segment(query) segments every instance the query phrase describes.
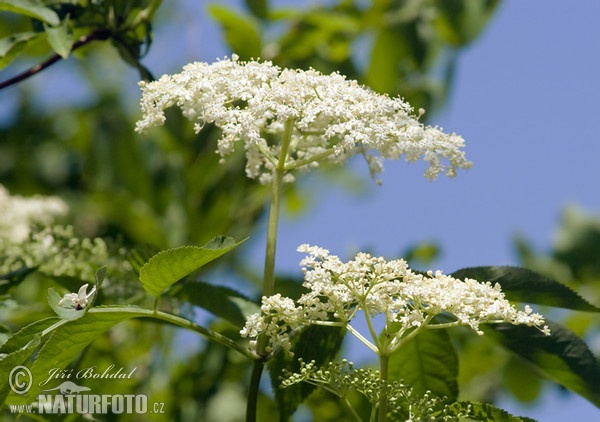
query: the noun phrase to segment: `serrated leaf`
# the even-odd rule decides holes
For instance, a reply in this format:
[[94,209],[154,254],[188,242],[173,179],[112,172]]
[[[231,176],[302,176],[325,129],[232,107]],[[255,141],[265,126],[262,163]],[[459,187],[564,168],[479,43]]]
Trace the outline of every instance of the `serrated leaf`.
[[227,7],[211,4],[208,8],[211,15],[222,27],[224,31],[226,41],[233,52],[238,54],[242,60],[260,57],[262,44],[259,32],[258,26],[254,20],[250,17],[238,14]]
[[194,246],[184,246],[175,248],[160,252],[152,257],[140,270],[140,274],[139,278],[145,290],[149,293],[156,297],[160,296],[165,290],[178,281],[212,261],[218,258],[243,243],[245,239],[236,243],[232,238],[228,237],[218,236],[202,247]]
[[506,324],[493,324],[481,326],[482,330],[488,335],[529,363],[539,372],[546,377],[575,392],[600,407],[600,365],[584,341],[579,338],[569,329],[557,323],[545,320],[551,331],[551,335],[547,336],[534,327]]
[[450,405],[444,415],[457,418],[451,420],[465,421],[500,422],[536,422],[535,420],[527,417],[514,416],[504,410],[487,403],[461,401],[453,403]]
[[[48,378],[49,371],[55,368],[63,369],[86,347],[93,341],[113,326],[128,319],[138,316],[134,313],[115,311],[110,313],[109,308],[102,308],[105,312],[89,312],[80,319],[66,322],[53,331],[40,349],[34,362],[30,369],[34,382],[24,398],[31,401],[43,387],[38,384]],[[96,311],[101,308],[95,308]]]
[[6,37],[0,38],[0,69],[5,67],[31,42],[36,41],[40,34],[33,32],[23,32],[25,33],[12,34]]
[[0,10],[16,13],[34,18],[55,26],[60,23],[59,17],[55,11],[45,6],[42,0],[0,0]]
[[[240,301],[249,303],[253,303],[249,298],[234,290],[226,287],[213,285],[199,281],[194,281],[177,286],[169,295],[187,302],[193,305],[198,306],[210,312],[214,315],[230,322],[238,327],[242,327],[246,323],[245,315],[241,307]],[[255,304],[257,311],[261,310]]]
[[302,358],[305,362],[315,361],[318,368],[333,360],[339,351],[346,331],[338,327],[329,327],[312,325],[292,339],[292,349],[294,357],[283,351],[277,354],[269,363],[268,367],[277,405],[281,416],[280,420],[288,420],[298,407],[315,389],[314,385],[303,382],[283,389],[279,388],[284,368],[292,373],[299,372],[300,366],[298,359]]
[[458,396],[458,357],[449,335],[446,330],[426,330],[420,333],[413,339],[404,345],[395,353],[390,356],[388,366],[388,379],[393,380],[403,380],[414,389],[417,394],[424,395],[428,390],[439,397],[447,397],[454,402]]
[[450,274],[454,277],[459,279],[470,278],[483,282],[499,283],[507,298],[512,301],[532,303],[589,312],[600,312],[600,308],[592,305],[568,287],[558,282],[533,271],[524,268],[508,266],[484,266],[462,269]]
[[64,59],[68,58],[71,52],[74,42],[73,30],[69,24],[69,19],[67,18],[58,26],[54,26],[44,25],[48,42],[54,51]]
[[23,364],[33,353],[37,347],[41,344],[41,338],[40,334],[47,328],[60,321],[58,318],[46,318],[28,325],[12,335],[0,348],[0,408],[5,401],[10,391],[9,377],[12,370],[15,366]]

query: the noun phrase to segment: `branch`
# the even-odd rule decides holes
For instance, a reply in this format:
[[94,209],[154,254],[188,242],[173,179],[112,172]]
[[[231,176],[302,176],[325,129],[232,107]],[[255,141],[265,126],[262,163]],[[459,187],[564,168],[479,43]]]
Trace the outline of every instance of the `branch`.
[[[0,90],[20,82],[42,71],[62,59],[60,55],[56,54],[43,62],[39,63],[9,79],[0,83]],[[110,38],[111,31],[106,29],[102,29],[93,32],[89,35],[80,37],[79,40],[74,43],[70,51],[73,52],[79,48],[92,42],[93,41],[104,41]]]

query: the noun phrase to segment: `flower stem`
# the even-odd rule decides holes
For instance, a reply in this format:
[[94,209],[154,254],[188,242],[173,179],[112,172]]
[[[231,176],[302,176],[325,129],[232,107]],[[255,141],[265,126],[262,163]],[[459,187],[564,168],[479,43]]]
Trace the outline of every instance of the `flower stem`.
[[263,296],[270,296],[274,294],[276,245],[279,214],[282,187],[288,150],[291,140],[293,129],[293,119],[286,122],[279,160],[276,167],[271,186],[271,200],[269,214],[267,233],[267,240],[264,270],[263,291]]
[[264,367],[264,363],[261,359],[261,361],[255,361],[252,372],[251,376],[246,412],[246,422],[255,422],[257,414],[257,405],[259,393],[259,389],[260,381]]
[[389,354],[382,354],[379,356],[380,364],[380,378],[382,382],[380,398],[379,403],[379,413],[378,422],[385,422],[387,417],[387,400],[388,378],[388,372]]
[[[286,123],[282,141],[281,149],[279,159],[273,175],[271,186],[271,199],[269,211],[263,284],[262,296],[273,296],[275,289],[275,264],[277,233],[283,180],[288,151],[292,136],[293,130],[293,120],[289,119]],[[247,406],[246,422],[254,422],[256,419],[256,415],[258,395],[260,380],[264,366],[264,359],[267,355],[266,348],[268,339],[263,335],[257,339],[257,352],[261,359],[255,361],[249,388],[249,394]]]

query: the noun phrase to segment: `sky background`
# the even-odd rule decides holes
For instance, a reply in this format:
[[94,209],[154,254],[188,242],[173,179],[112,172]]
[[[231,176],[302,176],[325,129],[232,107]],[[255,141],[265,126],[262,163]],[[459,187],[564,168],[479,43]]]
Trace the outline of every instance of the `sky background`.
[[[479,265],[517,265],[512,241],[515,235],[522,235],[540,251],[549,250],[562,212],[567,205],[575,205],[600,218],[599,174],[600,170],[600,137],[597,127],[600,120],[600,1],[505,0],[482,36],[462,54],[452,94],[447,107],[431,122],[465,137],[467,157],[475,163],[472,169],[460,172],[456,178],[429,182],[423,176],[425,165],[386,161],[382,187],[369,181],[366,166],[358,160],[352,164],[363,176],[369,191],[358,195],[328,184],[318,188],[311,207],[299,220],[285,215],[280,226],[277,267],[279,271],[297,272],[301,255],[294,251],[300,243],[318,244],[347,260],[358,250],[367,248],[388,258],[395,257],[409,246],[425,241],[436,241],[442,246],[442,255],[435,266],[448,273],[460,268]],[[164,2],[160,13],[168,14],[175,24],[159,30],[145,63],[157,76],[178,71],[189,61],[211,61],[229,54],[219,30],[207,16],[204,1],[184,0],[177,2]],[[499,405],[515,414],[530,416],[544,422],[600,420],[600,411],[585,400],[574,397],[564,401],[554,390],[547,392],[542,407],[521,408],[506,400]],[[31,78],[32,88],[52,83],[52,79],[66,76],[55,66],[42,78]],[[246,246],[251,258],[261,263],[263,239],[258,235]],[[71,89],[71,96],[85,98],[85,92]],[[218,4],[237,5],[242,1],[228,0]],[[12,95],[9,90],[3,100],[9,105]],[[132,71],[131,78],[134,93],[137,77]],[[10,107],[0,107],[0,112],[10,113]],[[74,101],[78,98],[60,98],[61,101]],[[136,103],[139,93],[132,96]]]

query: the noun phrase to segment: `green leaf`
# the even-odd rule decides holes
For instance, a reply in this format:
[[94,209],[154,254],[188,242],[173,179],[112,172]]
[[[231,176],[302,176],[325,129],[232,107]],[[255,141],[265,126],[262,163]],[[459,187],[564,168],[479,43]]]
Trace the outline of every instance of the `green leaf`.
[[497,6],[500,2],[497,0],[489,0],[485,1],[475,0],[435,0],[433,6],[436,11],[434,22],[435,27],[444,40],[452,45],[459,47],[469,43],[479,36]]
[[213,285],[199,281],[195,281],[177,285],[168,295],[174,297],[205,309],[214,315],[230,322],[238,327],[242,327],[245,323],[246,319],[242,308],[241,303],[252,304],[258,313],[261,309],[248,298],[235,290],[226,287]]
[[118,323],[137,316],[135,313],[112,311],[108,308],[94,308],[95,312],[89,312],[79,319],[66,322],[53,330],[49,337],[40,350],[30,370],[35,381],[25,398],[31,400],[36,397],[42,388],[39,384],[48,378],[49,371],[55,368],[64,369],[83,349],[109,329]]
[[491,266],[487,267],[477,267],[461,269],[451,274],[453,277],[461,279],[470,278],[483,282],[499,283],[506,294],[506,298],[512,301],[524,302],[590,312],[600,312],[600,308],[592,305],[567,286],[525,268],[506,266]]
[[267,18],[268,14],[269,5],[268,4],[268,0],[245,0],[245,3],[249,10],[257,17],[263,19]]
[[9,377],[11,372],[15,366],[21,365],[32,355],[35,350],[41,343],[41,338],[40,334],[47,328],[61,321],[55,317],[39,320],[23,328],[11,336],[0,348],[0,408],[5,401],[10,391]]
[[314,385],[303,382],[284,389],[279,388],[284,369],[294,373],[298,372],[300,368],[298,359],[302,358],[305,362],[315,361],[318,368],[333,360],[339,351],[346,331],[342,328],[311,325],[291,340],[294,357],[283,351],[277,354],[269,363],[268,367],[277,405],[280,412],[280,420],[288,420],[297,408],[315,389]]
[[74,38],[71,26],[69,24],[69,19],[67,18],[58,26],[52,26],[44,25],[45,30],[48,42],[54,51],[64,59],[68,58],[71,52],[74,42]]
[[59,16],[51,9],[45,6],[43,1],[39,0],[0,0],[0,11],[7,11],[31,17],[55,26],[59,25],[60,21]]
[[527,417],[514,416],[503,410],[486,403],[461,401],[461,402],[452,403],[443,415],[457,418],[452,420],[464,421],[503,422],[535,422],[535,420]]
[[230,47],[233,52],[238,54],[242,60],[247,60],[260,57],[262,44],[258,26],[252,18],[240,15],[226,7],[220,6],[212,3],[208,8],[211,15],[222,27],[225,33],[225,38]]
[[6,67],[28,44],[32,43],[38,39],[40,34],[35,32],[24,32],[22,33],[12,34],[6,37],[0,38],[0,69]]
[[155,255],[141,268],[139,277],[145,290],[149,293],[156,297],[160,296],[165,290],[178,281],[210,262],[218,258],[243,243],[245,239],[237,243],[230,237],[217,236],[205,245],[201,247],[195,246],[183,246],[163,251]]
[[395,353],[390,356],[388,366],[388,376],[390,380],[402,380],[413,388],[417,394],[424,395],[428,390],[439,397],[447,397],[453,402],[458,396],[458,386],[457,382],[458,372],[458,357],[447,330],[437,329],[439,330],[426,330],[420,333],[413,339],[404,345]]
[[600,407],[600,366],[597,360],[585,343],[570,330],[562,325],[546,320],[551,332],[551,336],[546,336],[534,327],[506,324],[493,324],[481,326],[482,330],[488,335],[529,363],[533,365],[536,370],[548,378],[575,392]]
[[371,53],[371,59],[367,73],[365,83],[376,91],[381,92],[395,92],[398,82],[400,74],[398,61],[401,59],[398,55],[397,38],[394,32],[386,28],[382,28],[377,34],[373,46]]

